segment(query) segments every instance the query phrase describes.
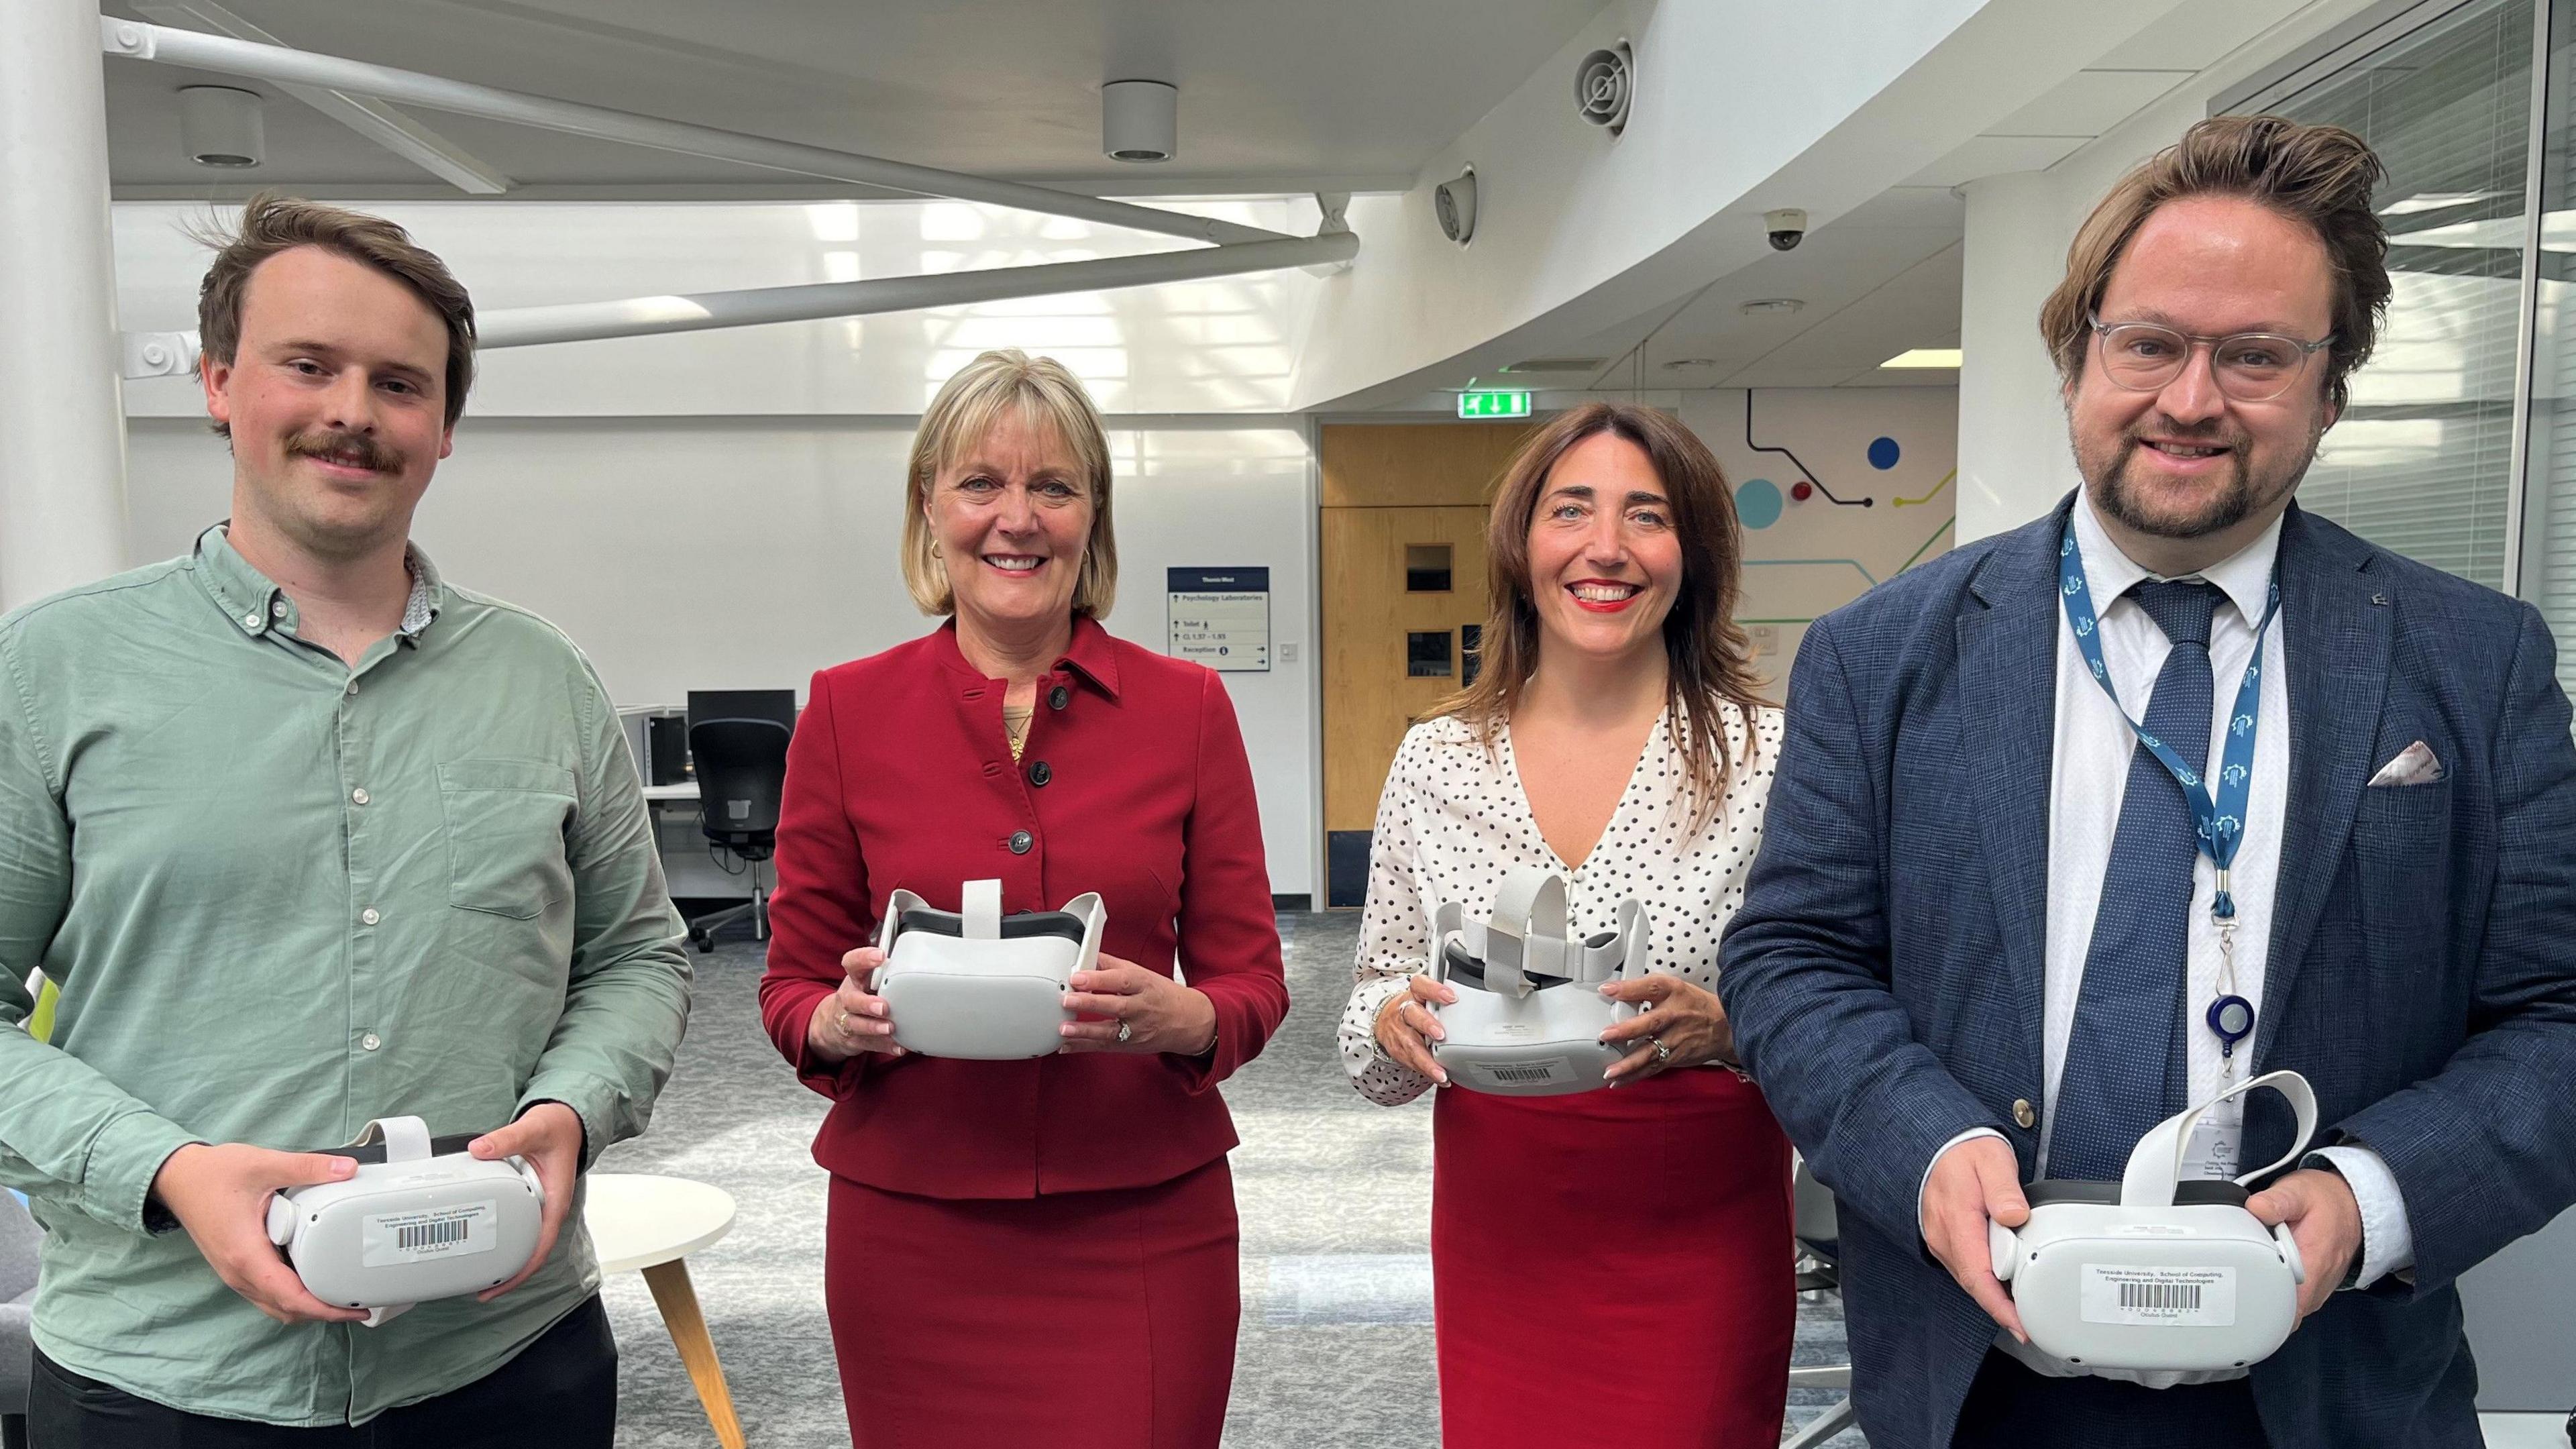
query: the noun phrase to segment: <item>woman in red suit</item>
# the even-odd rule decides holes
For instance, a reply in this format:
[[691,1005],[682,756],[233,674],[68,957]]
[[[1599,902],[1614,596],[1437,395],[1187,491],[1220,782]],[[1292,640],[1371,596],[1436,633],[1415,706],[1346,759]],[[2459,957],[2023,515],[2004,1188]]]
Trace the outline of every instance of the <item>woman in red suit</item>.
[[[948,381],[926,412],[910,458],[903,546],[904,577],[924,611],[950,621],[922,639],[817,674],[791,749],[777,847],[772,942],[760,994],[765,1028],[802,1079],[833,1101],[814,1148],[830,1177],[825,1286],[847,1409],[857,1446],[1046,1444],[1074,1449],[1215,1449],[1222,1429],[1238,1319],[1237,1221],[1226,1154],[1238,1139],[1215,1085],[1259,1052],[1288,1007],[1250,771],[1233,710],[1217,675],[1110,637],[1099,623],[1115,587],[1109,454],[1096,409],[1061,365],[1009,351],[986,353]],[[865,988],[883,954],[868,946],[896,889],[957,910],[963,882],[999,878],[1006,911],[1051,910],[1085,891],[1102,895],[1108,922],[1096,969],[1075,975],[1061,1054],[1017,1062],[933,1059],[896,1048],[887,1004]]]
[[[1740,552],[1730,493],[1714,456],[1680,424],[1651,409],[1593,403],[1560,416],[1525,442],[1498,487],[1487,540],[1494,614],[1484,628],[1477,683],[1407,734],[1381,795],[1354,991],[1340,1029],[1345,1066],[1370,1100],[1398,1105],[1435,1086],[1432,1248],[1443,1439],[1449,1449],[1558,1449],[1574,1443],[1637,1449],[1770,1449],[1780,1438],[1794,1325],[1789,1147],[1757,1089],[1733,1067],[1731,1036],[1714,990],[1719,932],[1741,901],[1781,735],[1781,712],[1758,700],[1745,635],[1733,620]],[[1563,877],[1574,936],[1614,929],[1621,900],[1639,898],[1649,911],[1651,975],[1602,988],[1648,1009],[1604,1034],[1629,1049],[1607,1089],[1550,1098],[1491,1095],[1451,1083],[1429,1050],[1441,1031],[1431,1009],[1456,993],[1427,974],[1432,907],[1450,902],[1483,919],[1504,876],[1521,869]]]

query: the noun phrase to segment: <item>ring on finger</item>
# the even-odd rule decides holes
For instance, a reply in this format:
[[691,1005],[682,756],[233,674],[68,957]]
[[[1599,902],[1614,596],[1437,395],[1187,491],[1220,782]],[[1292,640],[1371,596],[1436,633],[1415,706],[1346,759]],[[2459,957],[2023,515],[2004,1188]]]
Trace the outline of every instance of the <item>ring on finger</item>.
[[1670,1048],[1657,1037],[1650,1036],[1648,1040],[1653,1049],[1659,1065],[1669,1064],[1672,1054]]
[[1130,1042],[1132,1035],[1131,1024],[1122,1018],[1119,1022],[1115,1038],[1118,1043],[1124,1044]]

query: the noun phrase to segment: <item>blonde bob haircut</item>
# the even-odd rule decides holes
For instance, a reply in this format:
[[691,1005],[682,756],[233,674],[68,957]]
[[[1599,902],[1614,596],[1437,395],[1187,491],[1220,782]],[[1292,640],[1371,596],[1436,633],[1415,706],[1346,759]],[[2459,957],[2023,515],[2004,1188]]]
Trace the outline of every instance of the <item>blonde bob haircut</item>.
[[1077,461],[1092,510],[1091,526],[1071,603],[1075,617],[1106,615],[1114,602],[1117,566],[1111,511],[1111,469],[1108,445],[1099,412],[1078,380],[1059,362],[1008,348],[982,353],[944,383],[923,415],[910,452],[900,563],[907,589],[922,612],[936,617],[954,614],[955,601],[928,522],[928,504],[938,475],[981,444],[1003,417],[1012,413],[1052,432]]

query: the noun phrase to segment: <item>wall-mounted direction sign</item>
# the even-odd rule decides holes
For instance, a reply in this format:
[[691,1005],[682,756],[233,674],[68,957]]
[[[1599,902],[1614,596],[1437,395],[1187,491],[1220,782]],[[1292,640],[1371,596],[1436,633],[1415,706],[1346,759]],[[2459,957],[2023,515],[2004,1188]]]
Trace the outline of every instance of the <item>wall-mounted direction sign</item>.
[[1530,417],[1532,410],[1532,394],[1525,390],[1462,391],[1458,396],[1458,416],[1463,419],[1501,419]]
[[1196,661],[1220,672],[1267,672],[1270,667],[1270,588],[1268,567],[1235,568],[1172,568],[1168,570],[1167,611],[1170,656]]

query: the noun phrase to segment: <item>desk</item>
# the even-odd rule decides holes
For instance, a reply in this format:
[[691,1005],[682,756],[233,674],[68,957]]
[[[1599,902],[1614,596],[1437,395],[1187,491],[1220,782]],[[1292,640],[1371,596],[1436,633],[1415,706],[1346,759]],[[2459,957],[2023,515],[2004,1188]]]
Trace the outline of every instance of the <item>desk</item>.
[[710,1185],[668,1176],[594,1173],[588,1176],[584,1218],[602,1274],[633,1270],[642,1272],[723,1449],[744,1449],[745,1440],[704,1319],[685,1266],[685,1256],[720,1241],[734,1223],[735,1205],[729,1194]]

